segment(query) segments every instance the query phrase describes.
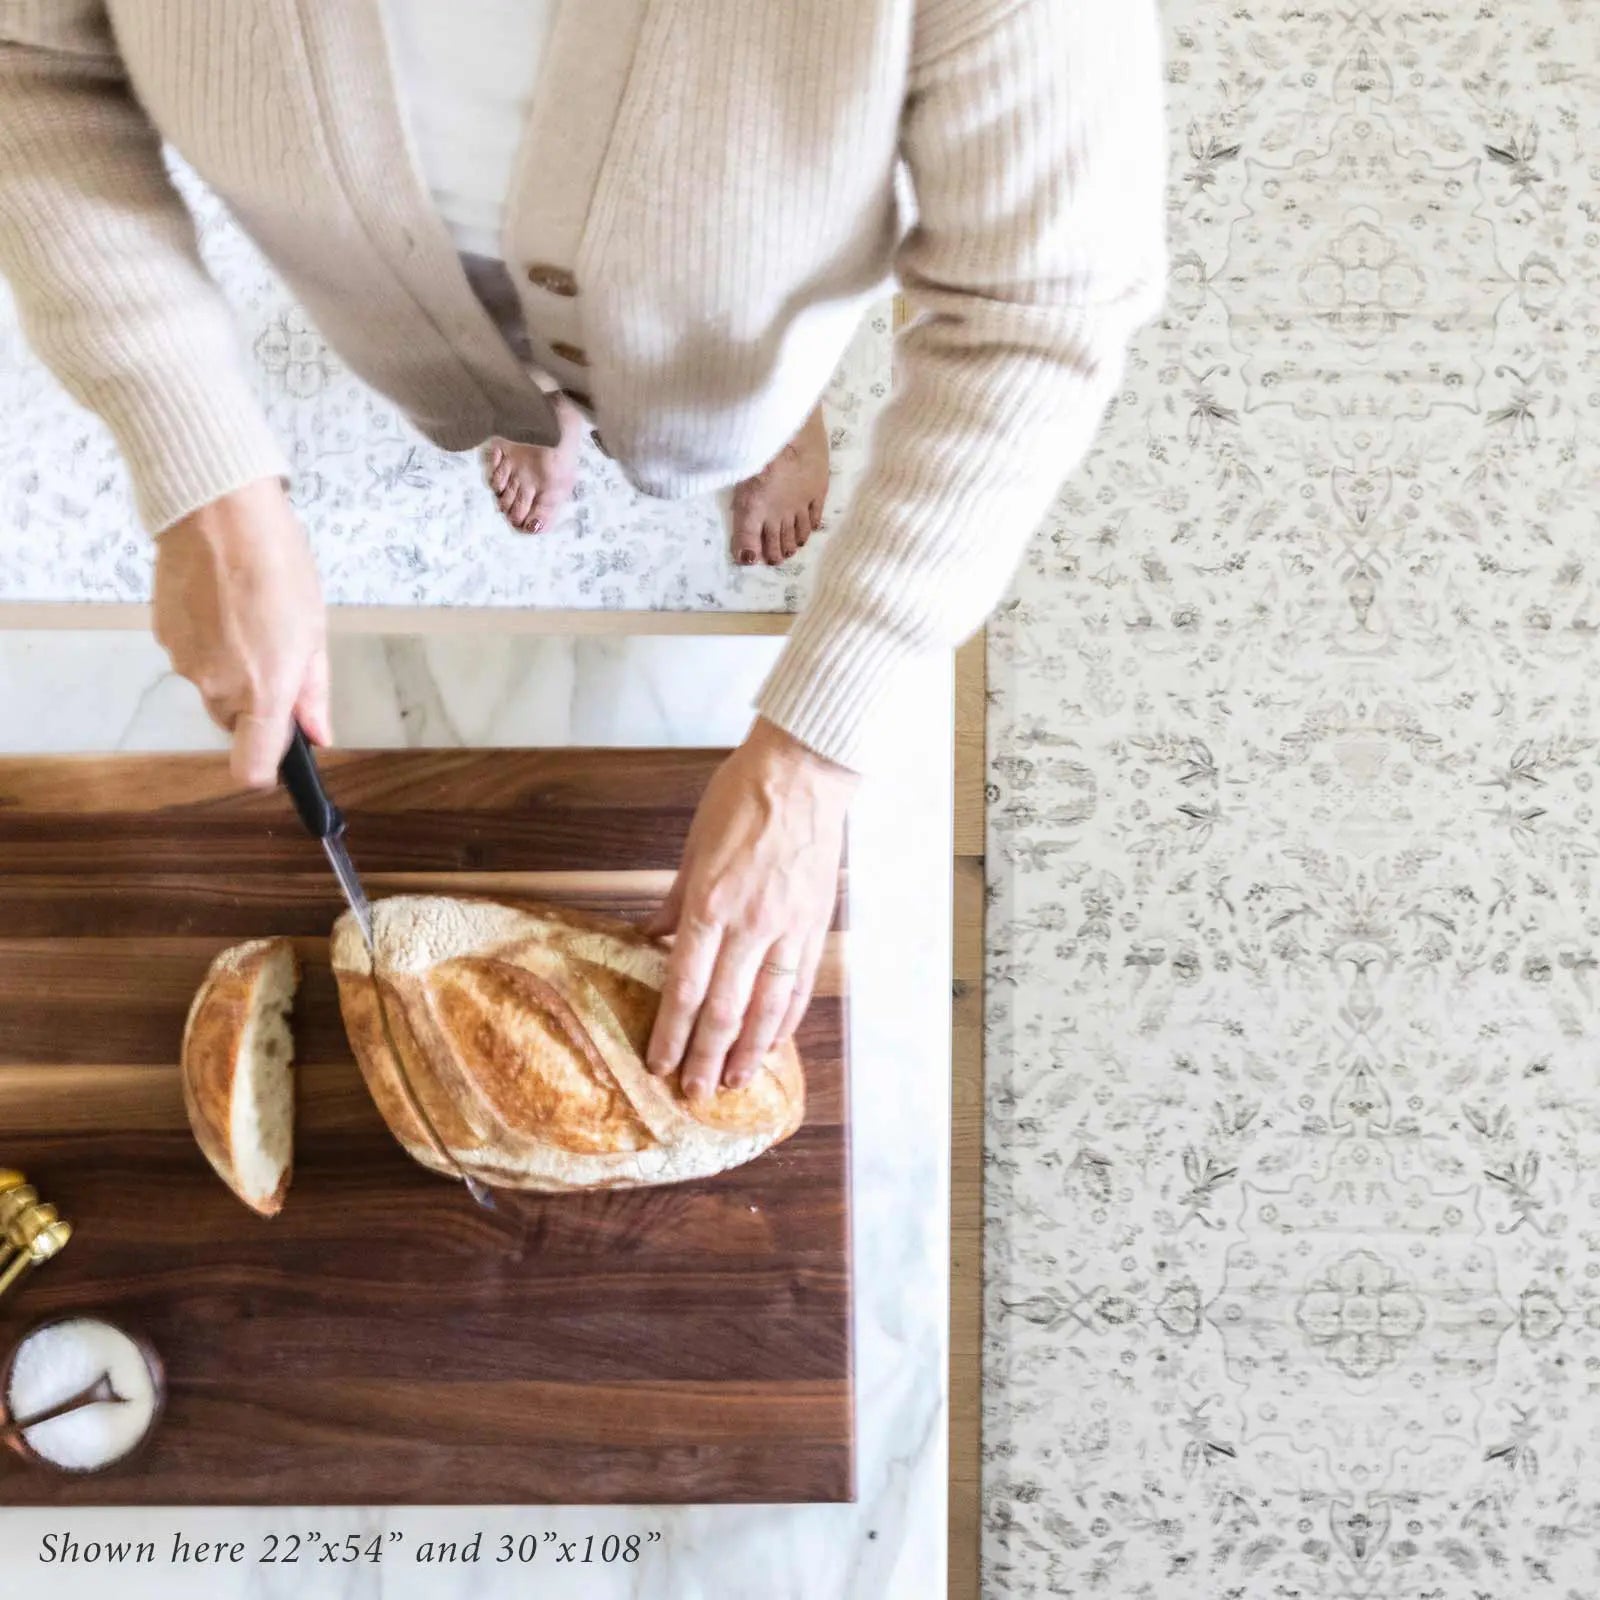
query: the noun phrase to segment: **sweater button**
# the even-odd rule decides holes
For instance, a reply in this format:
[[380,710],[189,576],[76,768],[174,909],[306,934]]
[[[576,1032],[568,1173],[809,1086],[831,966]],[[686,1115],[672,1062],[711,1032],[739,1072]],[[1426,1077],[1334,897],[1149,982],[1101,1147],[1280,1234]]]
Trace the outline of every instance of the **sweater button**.
[[588,355],[582,347],[563,341],[553,341],[550,346],[551,351],[561,360],[575,366],[586,367],[590,364]]
[[527,277],[532,284],[552,294],[566,298],[575,297],[578,293],[578,285],[572,273],[561,267],[542,263],[535,263],[527,267]]

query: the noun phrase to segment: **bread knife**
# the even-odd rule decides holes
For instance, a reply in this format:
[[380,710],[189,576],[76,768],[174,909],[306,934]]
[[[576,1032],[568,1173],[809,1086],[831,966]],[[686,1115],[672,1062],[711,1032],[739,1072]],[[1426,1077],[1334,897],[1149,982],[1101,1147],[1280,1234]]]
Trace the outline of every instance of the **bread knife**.
[[296,722],[290,743],[279,768],[279,777],[308,833],[321,844],[345,899],[358,924],[372,961],[374,988],[382,1031],[410,1106],[438,1152],[454,1166],[475,1201],[487,1210],[497,1209],[487,1186],[464,1170],[442,1140],[415,1091],[391,1030],[377,978],[377,962],[372,909],[347,848],[345,816],[326,791],[310,741]]
[[279,768],[279,776],[307,832],[321,844],[348,905],[354,915],[370,953],[375,953],[374,927],[371,908],[345,843],[346,822],[342,812],[326,792],[311,745],[297,723],[291,741]]

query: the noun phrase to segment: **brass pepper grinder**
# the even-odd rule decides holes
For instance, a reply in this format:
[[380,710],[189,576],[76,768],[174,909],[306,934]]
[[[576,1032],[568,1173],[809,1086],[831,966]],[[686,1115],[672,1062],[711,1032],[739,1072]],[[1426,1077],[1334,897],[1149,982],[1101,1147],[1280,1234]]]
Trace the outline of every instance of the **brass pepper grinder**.
[[43,1264],[61,1252],[71,1237],[72,1226],[60,1218],[54,1206],[40,1202],[37,1191],[20,1172],[0,1168],[0,1298],[32,1267]]

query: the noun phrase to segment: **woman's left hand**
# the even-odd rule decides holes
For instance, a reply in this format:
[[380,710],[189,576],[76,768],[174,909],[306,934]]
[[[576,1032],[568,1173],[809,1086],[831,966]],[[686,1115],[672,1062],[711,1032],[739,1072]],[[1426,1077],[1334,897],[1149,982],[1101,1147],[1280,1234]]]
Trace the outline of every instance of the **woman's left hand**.
[[814,754],[774,725],[759,718],[748,738],[714,774],[692,823],[679,873],[651,931],[675,934],[664,994],[647,1055],[649,1070],[663,1076],[682,1066],[684,1092],[696,1098],[747,1082],[774,1044],[794,1034],[809,1002],[837,894],[845,815],[858,780],[854,773]]

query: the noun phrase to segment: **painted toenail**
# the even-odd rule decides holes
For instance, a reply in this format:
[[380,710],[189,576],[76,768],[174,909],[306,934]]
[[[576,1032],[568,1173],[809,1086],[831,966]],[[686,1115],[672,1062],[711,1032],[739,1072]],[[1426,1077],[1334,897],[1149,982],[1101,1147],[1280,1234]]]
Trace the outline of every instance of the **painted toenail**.
[[754,552],[749,550],[743,550],[739,552],[737,559],[739,564],[745,566],[755,564],[757,558]]

